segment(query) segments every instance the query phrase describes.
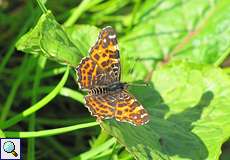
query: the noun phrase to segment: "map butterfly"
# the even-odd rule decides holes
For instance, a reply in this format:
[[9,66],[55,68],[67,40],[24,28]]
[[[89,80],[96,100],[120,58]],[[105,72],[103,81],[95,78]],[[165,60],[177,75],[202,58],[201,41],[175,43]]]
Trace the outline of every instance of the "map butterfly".
[[124,122],[128,122],[136,126],[146,124],[149,120],[149,116],[147,112],[143,107],[136,99],[136,98],[127,91],[128,85],[127,83],[120,83],[121,75],[120,57],[115,30],[112,27],[108,26],[108,27],[103,28],[99,35],[98,39],[93,47],[89,50],[89,57],[83,58],[76,70],[78,77],[78,83],[80,88],[87,91],[89,93],[85,97],[85,105],[94,117],[95,116],[99,120],[114,118],[118,121]]

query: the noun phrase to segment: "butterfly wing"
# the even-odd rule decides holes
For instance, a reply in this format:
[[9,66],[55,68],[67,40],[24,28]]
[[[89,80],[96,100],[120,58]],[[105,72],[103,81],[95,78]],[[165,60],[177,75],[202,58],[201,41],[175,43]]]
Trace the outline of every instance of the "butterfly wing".
[[91,89],[100,85],[103,85],[105,83],[106,79],[106,73],[98,67],[98,66],[91,58],[87,57],[83,58],[79,65],[76,69],[76,72],[78,76],[78,78],[77,80],[79,85],[81,89]]
[[137,126],[139,125],[143,125],[149,122],[149,116],[147,112],[142,105],[138,102],[136,98],[127,91],[125,90],[122,91],[116,94],[117,104],[116,103],[115,116],[116,120],[123,122],[128,122],[132,124]]
[[78,79],[78,83],[81,89],[91,89],[99,86],[103,86],[116,82],[120,81],[120,65],[119,52],[117,44],[116,34],[112,27],[105,27],[100,33],[98,39],[96,43],[90,50],[90,57],[87,57],[83,58],[76,70],[77,71]]
[[107,80],[105,83],[107,84],[115,82],[120,81],[120,58],[118,46],[116,33],[112,27],[109,26],[105,28],[99,33],[99,35],[98,39],[96,43],[90,50],[90,56],[93,61],[104,71],[105,71],[106,75],[105,75]]
[[[90,89],[95,88],[99,86],[107,86],[110,84],[120,81],[120,60],[118,47],[117,43],[116,34],[112,27],[105,27],[100,33],[98,39],[96,43],[90,50],[90,56],[83,59],[78,67],[77,66],[78,82],[82,89]],[[129,122],[135,125],[143,125],[149,121],[148,114],[140,103],[130,94],[126,90],[122,91],[110,93],[103,95],[88,95],[85,97],[86,105],[93,116],[95,116],[99,119],[116,118],[116,120],[124,122]]]
[[77,80],[80,88],[83,89],[90,89],[92,88],[92,84],[94,77],[93,78],[93,73],[95,74],[96,67],[96,63],[92,61],[89,57],[86,57],[82,59],[78,67],[76,68],[76,72],[78,76],[78,79]]
[[114,118],[119,121],[124,122],[128,122],[136,126],[145,124],[149,121],[149,117],[148,114],[141,104],[135,99],[135,97],[130,94],[125,90],[121,92],[109,93],[111,94],[93,96],[89,95],[85,97],[86,103],[86,105],[93,116],[95,116],[99,119],[103,119]]
[[88,109],[93,116],[97,117],[97,119],[107,119],[112,118],[114,117],[115,109],[115,99],[112,99],[114,98],[109,96],[111,95],[89,95],[85,96],[85,104]]

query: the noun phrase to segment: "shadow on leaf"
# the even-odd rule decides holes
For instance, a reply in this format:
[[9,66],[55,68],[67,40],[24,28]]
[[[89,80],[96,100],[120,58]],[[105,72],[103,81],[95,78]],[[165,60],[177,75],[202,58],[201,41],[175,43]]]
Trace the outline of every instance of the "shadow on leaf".
[[208,91],[202,95],[198,104],[192,107],[187,107],[187,109],[180,113],[174,114],[170,116],[166,119],[165,116],[170,107],[166,104],[160,94],[154,89],[154,85],[152,83],[147,87],[130,87],[130,92],[135,95],[138,100],[140,101],[147,110],[150,116],[150,122],[144,126],[140,126],[136,127],[128,123],[121,123],[114,120],[106,120],[105,123],[102,123],[102,127],[111,134],[118,139],[121,144],[125,145],[128,150],[132,153],[132,155],[138,159],[169,159],[173,157],[179,157],[188,159],[199,160],[203,160],[208,156],[208,152],[206,147],[198,136],[191,132],[192,128],[192,123],[200,119],[203,109],[208,106],[211,102],[214,96],[212,92]]

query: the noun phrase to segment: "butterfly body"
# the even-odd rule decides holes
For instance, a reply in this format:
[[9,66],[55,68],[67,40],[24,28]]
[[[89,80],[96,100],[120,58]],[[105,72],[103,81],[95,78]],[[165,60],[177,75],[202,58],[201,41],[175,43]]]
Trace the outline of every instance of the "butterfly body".
[[89,95],[94,95],[107,94],[115,92],[119,92],[123,90],[128,88],[127,83],[122,83],[118,82],[118,83],[111,84],[107,86],[92,88],[94,89],[89,90]]
[[116,33],[112,27],[108,26],[101,31],[95,45],[90,49],[89,57],[83,58],[76,70],[78,77],[78,83],[80,88],[87,91],[89,93],[85,97],[85,104],[93,116],[100,120],[114,118],[118,121],[124,122],[128,122],[134,125],[141,125],[146,124],[149,120],[148,113],[141,104],[137,101],[135,97],[130,94],[127,90],[127,83],[120,82],[121,73],[120,64],[120,58],[119,51],[117,43]]

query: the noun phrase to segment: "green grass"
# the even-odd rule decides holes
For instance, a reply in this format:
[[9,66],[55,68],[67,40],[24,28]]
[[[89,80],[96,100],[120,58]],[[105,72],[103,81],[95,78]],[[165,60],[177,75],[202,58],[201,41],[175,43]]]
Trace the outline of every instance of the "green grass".
[[[229,103],[230,92],[229,65],[225,68],[222,67],[223,62],[227,63],[230,50],[230,23],[229,18],[230,6],[228,0],[208,1],[186,1],[174,0],[170,1],[150,0],[82,0],[67,0],[58,2],[49,0],[44,4],[42,0],[35,0],[16,4],[4,3],[0,4],[0,8],[4,11],[0,13],[1,18],[0,27],[3,31],[0,40],[3,53],[0,57],[0,137],[7,137],[22,138],[24,148],[23,157],[30,160],[41,159],[62,159],[83,160],[92,159],[99,160],[164,159],[228,159],[229,155],[230,112]],[[82,57],[87,56],[89,48],[94,44],[100,29],[108,25],[113,26],[117,31],[121,57],[122,73],[122,81],[137,83],[149,82],[149,87],[131,87],[129,91],[134,94],[147,110],[150,115],[150,121],[146,126],[135,127],[127,123],[121,123],[114,120],[106,120],[101,123],[95,121],[84,106],[84,93],[77,87],[75,68],[79,63]]]

